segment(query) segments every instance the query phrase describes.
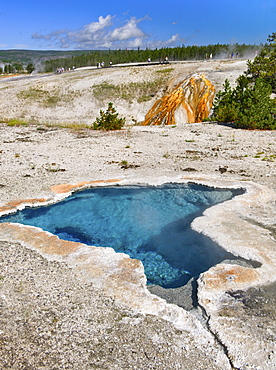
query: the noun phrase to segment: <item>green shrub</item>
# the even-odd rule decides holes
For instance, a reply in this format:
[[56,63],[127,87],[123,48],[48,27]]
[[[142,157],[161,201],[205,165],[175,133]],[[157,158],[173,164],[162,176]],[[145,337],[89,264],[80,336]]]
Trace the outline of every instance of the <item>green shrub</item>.
[[93,124],[93,129],[98,130],[106,130],[104,131],[111,130],[119,130],[124,126],[125,122],[125,118],[118,118],[118,114],[112,103],[109,103],[106,112],[100,110],[100,117],[97,117],[95,122]]
[[28,126],[28,123],[20,119],[12,119],[7,122],[7,126]]
[[248,78],[242,75],[237,78],[237,85],[235,89],[231,89],[230,83],[226,79],[224,86],[224,91],[219,91],[215,99],[212,119],[213,119],[219,122],[234,122],[234,126],[237,128],[254,129],[276,129],[276,122],[275,118],[276,108],[275,100],[270,98],[272,88],[267,82],[260,78],[257,79],[256,82],[251,82]]

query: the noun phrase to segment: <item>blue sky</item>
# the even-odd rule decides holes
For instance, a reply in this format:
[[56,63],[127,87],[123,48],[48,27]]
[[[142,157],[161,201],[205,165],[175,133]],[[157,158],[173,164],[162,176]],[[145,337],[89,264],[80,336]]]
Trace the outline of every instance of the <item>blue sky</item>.
[[0,2],[0,49],[64,50],[136,48],[147,48],[172,47],[180,45],[204,45],[220,43],[232,44],[236,43],[258,44],[267,40],[267,36],[276,30],[276,0],[139,0],[135,1],[127,0],[78,0],[73,1],[55,0],[39,1],[29,0],[20,2],[12,0]]

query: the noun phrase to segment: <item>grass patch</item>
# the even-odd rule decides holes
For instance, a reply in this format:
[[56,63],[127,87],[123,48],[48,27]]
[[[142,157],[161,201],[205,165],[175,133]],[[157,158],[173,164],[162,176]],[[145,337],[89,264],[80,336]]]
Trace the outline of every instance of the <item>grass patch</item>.
[[45,99],[43,98],[47,95],[47,91],[34,87],[30,87],[29,89],[25,90],[23,90],[17,93],[17,97],[21,99],[28,99],[37,101],[38,100]]
[[95,85],[92,88],[94,97],[100,100],[107,100],[122,99],[131,103],[135,97],[139,103],[152,99],[156,94],[166,83],[166,79],[162,76],[152,81],[134,82],[127,84],[122,84],[116,85],[105,82],[101,83],[103,84]]
[[112,84],[110,84],[107,82],[103,82],[102,84],[96,85],[93,86],[93,93],[96,98],[100,100],[111,99],[111,97],[118,94],[116,85]]
[[60,124],[56,124],[53,126],[58,127],[65,128],[74,130],[79,131],[77,130],[89,129],[93,127],[91,125],[87,125],[83,123],[62,123]]
[[123,160],[119,163],[122,165],[127,165],[128,163],[128,161],[127,160]]
[[156,73],[166,74],[170,74],[173,70],[174,72],[174,68],[166,68],[158,70],[157,69]]
[[8,126],[28,126],[28,123],[23,120],[19,119],[10,119],[12,120],[8,120],[7,125]]
[[152,96],[144,95],[141,96],[137,98],[137,102],[140,103],[148,101],[152,99]]
[[276,158],[276,155],[273,154],[266,157],[264,157],[263,156],[262,161],[265,161],[274,162]]
[[65,93],[61,92],[59,88],[55,88],[52,90],[46,90],[42,88],[37,86],[38,87],[30,87],[29,89],[20,91],[17,95],[18,98],[23,100],[32,101],[36,102],[43,107],[47,108],[48,107],[56,107],[56,106],[68,103],[74,98],[80,95],[80,92],[72,91],[69,90]]
[[253,157],[256,158],[261,158],[262,161],[265,161],[274,162],[276,158],[276,154],[265,155],[265,152],[263,151],[259,152]]

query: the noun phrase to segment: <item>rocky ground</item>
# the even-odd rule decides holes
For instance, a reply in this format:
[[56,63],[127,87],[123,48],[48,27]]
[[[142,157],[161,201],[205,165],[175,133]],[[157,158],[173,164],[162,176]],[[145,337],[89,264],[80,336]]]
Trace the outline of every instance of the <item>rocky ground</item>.
[[217,89],[221,89],[226,77],[233,84],[240,73],[246,70],[246,60],[237,60],[221,61],[212,61],[192,62],[163,65],[152,65],[141,67],[116,67],[101,69],[82,69],[52,76],[33,76],[29,78],[17,79],[0,78],[0,120],[19,119],[34,123],[69,125],[91,124],[99,113],[100,109],[106,109],[109,102],[113,102],[118,112],[127,119],[127,125],[142,121],[155,100],[163,94],[167,87],[183,81],[189,74],[202,73],[214,84]]
[[[262,131],[246,131],[234,129],[230,126],[213,123],[185,124],[174,127],[152,127],[130,126],[131,121],[139,121],[152,102],[125,101],[118,97],[114,100],[119,112],[127,115],[128,125],[124,130],[113,132],[99,132],[84,128],[60,128],[60,122],[80,122],[90,123],[94,120],[99,108],[104,107],[107,101],[99,102],[91,92],[91,84],[99,85],[107,81],[111,85],[117,85],[119,81],[138,82],[155,75],[161,67],[149,67],[144,68],[83,71],[76,71],[66,75],[18,81],[0,82],[0,114],[3,122],[0,126],[0,206],[19,199],[47,198],[53,195],[50,189],[53,185],[115,178],[131,180],[139,178],[145,184],[149,178],[155,177],[165,182],[194,174],[213,177],[217,180],[234,179],[245,183],[254,181],[276,191],[276,132]],[[191,333],[175,329],[173,325],[157,316],[143,315],[121,306],[77,274],[64,263],[48,260],[22,244],[0,241],[0,287],[1,291],[0,368],[7,369],[228,369],[276,369],[275,284],[232,293],[215,321],[203,322],[206,330],[211,330],[216,344],[200,344]],[[227,62],[214,61],[170,66],[175,70],[156,75],[170,73],[170,78],[193,72],[204,71],[218,88],[227,76],[232,82],[245,67],[245,61]],[[19,92],[32,89],[49,91],[50,86],[62,86],[61,82],[81,95],[51,107],[44,107],[42,94],[31,101]],[[271,238],[275,238],[275,203],[263,209],[259,206],[259,226],[270,232]],[[27,126],[8,126],[4,121],[13,118],[27,119],[40,123]],[[230,339],[221,328],[228,326],[232,334]]]
[[90,284],[82,281],[67,266],[60,263],[48,261],[35,252],[17,244],[1,243],[0,253],[1,279],[1,300],[0,365],[2,369],[104,369],[219,369],[208,348],[201,348],[194,342],[193,337],[178,330],[171,324],[154,316],[136,314],[117,305]]

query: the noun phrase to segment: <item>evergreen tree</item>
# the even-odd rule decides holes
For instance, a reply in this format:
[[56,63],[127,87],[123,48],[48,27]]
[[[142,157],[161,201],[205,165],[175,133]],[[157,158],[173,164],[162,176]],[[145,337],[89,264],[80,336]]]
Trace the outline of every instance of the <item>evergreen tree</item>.
[[262,50],[259,55],[257,55],[253,61],[248,61],[248,68],[246,74],[252,81],[256,81],[256,79],[261,77],[268,82],[271,86],[274,93],[276,93],[276,33],[272,33],[268,38],[269,44],[265,45],[265,46]]
[[15,72],[19,73],[19,72],[23,71],[23,65],[20,63],[13,63],[12,67]]
[[118,118],[118,114],[113,106],[111,102],[108,104],[108,108],[105,113],[104,111],[100,110],[100,117],[97,117],[95,122],[93,124],[93,129],[100,130],[106,130],[104,131],[113,130],[119,130],[124,126],[125,122],[125,118]]
[[223,86],[224,90],[217,93],[214,101],[213,110],[213,114],[212,118],[220,122],[232,122],[236,120],[238,116],[238,106],[235,101],[234,99],[234,95],[235,91],[231,89],[230,83],[228,79],[226,79],[224,84]]
[[276,129],[276,121],[274,115],[276,112],[276,106],[274,100],[270,99],[271,91],[271,86],[267,82],[260,78],[256,80],[255,84],[244,89],[243,94],[241,97],[240,106],[239,116],[236,121],[235,126],[239,128],[260,129]]
[[224,87],[224,91],[218,93],[215,100],[212,118],[220,122],[234,122],[234,126],[238,128],[255,129],[276,129],[276,122],[275,118],[276,110],[276,101],[270,98],[272,88],[265,80],[258,78],[256,82],[252,82],[246,77],[243,75],[236,80],[237,84],[236,88],[232,90],[228,80],[225,81]]
[[27,72],[31,74],[34,70],[35,68],[33,64],[34,63],[28,63],[28,64],[26,68]]

